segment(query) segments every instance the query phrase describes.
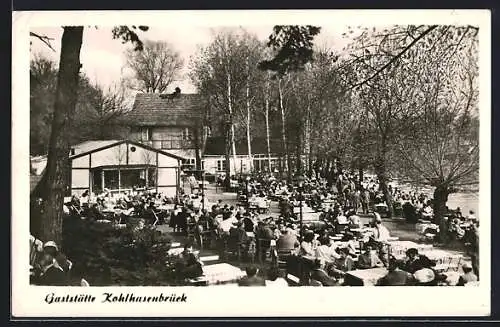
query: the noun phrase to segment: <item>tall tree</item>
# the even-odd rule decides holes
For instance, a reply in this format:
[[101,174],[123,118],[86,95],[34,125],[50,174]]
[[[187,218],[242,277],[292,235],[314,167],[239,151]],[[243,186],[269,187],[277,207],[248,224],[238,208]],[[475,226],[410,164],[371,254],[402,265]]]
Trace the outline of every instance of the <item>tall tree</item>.
[[[273,32],[270,36],[267,44],[276,54],[270,59],[261,61],[259,65],[259,69],[273,71],[278,78],[278,84],[279,106],[282,115],[282,136],[285,158],[285,164],[287,172],[288,180],[291,180],[291,175],[292,171],[288,148],[286,133],[286,123],[284,101],[284,84],[283,77],[290,73],[303,70],[306,64],[312,60],[313,52],[313,42],[314,36],[320,32],[321,28],[315,26],[277,25],[273,27]],[[300,156],[296,159],[300,162]]]
[[[238,113],[242,112],[241,107],[245,108],[245,102],[248,70],[244,69],[248,56],[247,33],[241,33],[222,31],[214,36],[213,40],[207,47],[199,49],[196,57],[192,59],[190,77],[198,91],[209,104],[209,110],[214,111],[210,116],[214,118],[215,123],[222,123],[225,142],[225,150],[226,162],[225,171],[227,178],[237,172],[236,147],[236,126]],[[229,164],[233,155],[233,167]],[[227,182],[226,187],[229,187],[229,178]]]
[[54,96],[54,92],[56,88],[57,76],[57,68],[54,62],[44,57],[37,55],[30,63],[30,155],[42,155],[47,153],[50,134],[50,127],[52,119]]
[[[80,58],[84,26],[64,26],[61,44],[61,48],[53,114],[48,151],[47,165],[42,178],[35,189],[32,195],[42,199],[42,205],[39,215],[34,215],[40,217],[40,231],[32,231],[43,240],[52,240],[61,245],[62,237],[62,227],[63,205],[64,196],[69,189],[68,178],[70,172],[68,155],[70,148],[68,136],[74,118],[78,95],[79,72],[81,67]],[[137,50],[142,50],[142,44],[135,31],[137,27],[118,26],[112,29],[113,38],[117,38],[125,42],[132,42]],[[147,27],[139,26],[139,30],[147,30]]]
[[165,92],[168,86],[179,77],[179,73],[183,67],[184,62],[177,51],[169,44],[165,42],[144,41],[144,50],[139,52],[132,50],[127,51],[126,55],[127,59],[127,66],[133,71],[134,77],[129,86],[136,90],[147,93],[160,93]]

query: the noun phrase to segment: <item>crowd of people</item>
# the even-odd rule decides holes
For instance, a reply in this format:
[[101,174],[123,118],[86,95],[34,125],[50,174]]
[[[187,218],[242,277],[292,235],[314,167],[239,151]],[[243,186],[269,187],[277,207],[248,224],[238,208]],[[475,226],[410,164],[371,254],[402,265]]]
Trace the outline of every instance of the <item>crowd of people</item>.
[[[290,183],[278,179],[273,176],[248,177],[239,179],[238,204],[225,204],[220,200],[210,204],[195,187],[191,189],[191,194],[181,194],[176,199],[152,192],[128,192],[114,197],[106,189],[102,194],[96,195],[85,192],[79,197],[75,196],[65,203],[64,209],[67,215],[97,221],[112,221],[127,225],[130,218],[140,218],[134,229],[142,229],[146,225],[153,226],[167,222],[173,230],[188,237],[188,243],[176,262],[176,271],[186,278],[197,278],[203,273],[203,264],[193,252],[193,246],[202,249],[207,247],[217,249],[224,258],[232,254],[239,260],[253,263],[247,271],[247,284],[259,284],[253,264],[271,259],[273,270],[281,260],[290,265],[290,257],[297,261],[295,266],[301,266],[301,283],[328,286],[344,285],[346,272],[357,269],[384,267],[388,269],[388,275],[377,284],[383,285],[416,284],[422,283],[421,270],[425,270],[427,278],[433,273],[432,283],[445,283],[446,277],[433,270],[433,262],[413,249],[408,250],[406,262],[391,257],[388,242],[391,236],[381,217],[387,210],[387,201],[374,176],[360,180],[356,174],[345,173],[338,175],[333,184],[321,178],[301,178]],[[423,194],[405,192],[389,184],[395,210],[401,208],[401,214],[409,220],[433,220],[432,200]],[[43,283],[53,275],[60,280],[72,269],[64,255],[46,245],[41,249],[44,254],[33,266],[33,283]],[[461,222],[468,220],[477,231],[478,221],[473,212],[464,218],[457,209],[450,220],[450,230],[463,235]],[[249,203],[268,203],[272,200],[277,201],[279,206],[279,215],[267,215],[268,211]],[[472,270],[465,273],[468,267],[463,266],[464,280],[473,280],[478,276],[477,261]],[[280,272],[271,271],[270,284],[280,280]],[[312,213],[318,213],[318,219],[303,219]],[[363,223],[361,217],[370,217],[369,224]],[[477,234],[475,243],[477,249]]]

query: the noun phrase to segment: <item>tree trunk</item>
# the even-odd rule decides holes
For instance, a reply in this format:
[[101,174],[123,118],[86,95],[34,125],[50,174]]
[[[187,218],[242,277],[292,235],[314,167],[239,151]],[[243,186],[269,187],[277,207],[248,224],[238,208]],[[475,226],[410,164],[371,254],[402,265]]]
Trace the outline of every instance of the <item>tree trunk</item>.
[[446,202],[447,204],[449,194],[450,194],[448,186],[446,184],[442,184],[435,188],[434,195],[434,206],[433,210],[434,210],[435,221],[439,222],[439,239],[441,243],[445,244],[449,242],[449,238],[448,227],[447,221],[445,220],[445,216],[447,212],[446,207]]
[[388,214],[390,218],[394,216],[393,203],[392,199],[392,195],[389,191],[387,183],[388,182],[386,164],[386,153],[385,142],[382,142],[381,149],[379,150],[379,154],[375,164],[375,169],[377,176],[379,180],[379,186],[383,193],[386,200],[386,203],[388,207]]
[[358,186],[360,189],[363,182],[364,178],[364,171],[362,167],[359,167],[359,186]]
[[68,179],[70,168],[68,156],[69,155],[70,145],[67,138],[68,128],[74,115],[78,94],[78,85],[80,65],[80,51],[82,43],[83,26],[64,27],[61,45],[61,51],[56,93],[56,97],[49,143],[47,164],[44,175],[41,196],[43,200],[43,212],[40,224],[41,230],[41,239],[45,241],[54,240],[58,245],[62,245],[62,224],[64,196],[68,186]]
[[200,146],[201,148],[201,142],[200,133],[202,130],[202,128],[198,123],[194,129],[195,154],[196,162],[195,169],[197,170],[196,175],[197,179],[201,179],[202,177],[201,169],[202,169],[201,151]]
[[306,158],[307,168],[308,175],[311,176],[312,174],[312,168],[311,147],[311,132],[310,105],[310,99],[308,94],[308,100],[306,109],[306,116],[304,132],[304,146]]
[[288,150],[286,132],[286,121],[285,110],[283,104],[283,99],[282,80],[280,79],[279,78],[278,83],[279,103],[281,112],[282,124],[282,129],[281,129],[283,145],[284,155],[284,162],[285,160],[284,166],[287,171],[287,179],[290,183],[291,177],[290,173],[291,169],[291,165]]
[[267,154],[268,162],[268,168],[271,173],[271,158],[270,139],[270,135],[269,116],[269,97],[267,92],[266,90],[265,97],[266,95],[265,102],[265,115],[266,135]]
[[[250,81],[249,76],[250,78],[250,72],[248,72],[248,76],[246,86],[246,107],[247,111],[246,120],[246,127],[247,145],[249,164],[249,169],[251,173],[253,170],[253,162],[251,144],[251,129],[250,131],[251,125],[250,127],[251,121],[250,99]],[[247,65],[248,67],[248,63],[247,61]]]
[[225,161],[226,163],[224,168],[226,176],[225,177],[224,182],[224,186],[227,192],[228,191],[230,190],[230,175],[231,171],[230,166],[231,144],[231,127],[230,123],[226,123],[225,137]]
[[[235,143],[235,130],[233,120],[233,111],[232,107],[231,90],[231,75],[227,73],[227,80],[228,106],[230,125],[230,139],[233,158],[234,172],[235,174],[237,170],[237,157]],[[230,166],[230,161],[228,161],[227,165]],[[231,177],[230,173],[228,176]],[[230,169],[229,167],[229,171],[231,171]]]
[[298,127],[297,135],[296,148],[296,172],[300,177],[303,173],[302,152],[302,139],[301,134],[303,133],[299,132],[302,130],[301,125],[299,122]]

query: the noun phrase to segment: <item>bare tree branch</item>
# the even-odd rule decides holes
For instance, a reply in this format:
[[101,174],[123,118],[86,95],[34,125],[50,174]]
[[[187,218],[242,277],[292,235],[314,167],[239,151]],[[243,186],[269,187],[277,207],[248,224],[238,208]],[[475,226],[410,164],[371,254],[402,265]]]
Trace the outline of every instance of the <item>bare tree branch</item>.
[[30,32],[30,36],[38,39],[51,49],[53,52],[57,52],[56,51],[52,46],[50,43],[50,41],[55,40],[52,38],[50,38],[46,36],[37,34],[38,33]]
[[372,75],[368,78],[363,81],[356,84],[352,87],[354,88],[358,87],[368,82],[374,78],[379,74],[386,69],[398,59],[405,53],[415,44],[421,39],[424,37],[437,27],[437,25],[433,25],[423,32],[410,43],[402,50],[396,55],[388,62],[380,68]]

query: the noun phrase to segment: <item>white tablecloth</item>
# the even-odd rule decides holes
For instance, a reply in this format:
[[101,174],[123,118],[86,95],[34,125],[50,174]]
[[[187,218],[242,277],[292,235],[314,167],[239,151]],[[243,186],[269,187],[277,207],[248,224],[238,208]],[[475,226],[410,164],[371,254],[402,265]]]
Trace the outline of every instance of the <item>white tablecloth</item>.
[[244,276],[245,276],[245,272],[239,268],[226,263],[220,263],[203,267],[203,279],[205,279],[209,285],[218,284],[222,283],[235,282]]
[[385,276],[389,271],[385,268],[373,268],[371,269],[353,270],[346,273],[348,276],[347,280],[354,279],[358,281],[362,281],[364,286],[372,286],[376,284],[379,279]]

